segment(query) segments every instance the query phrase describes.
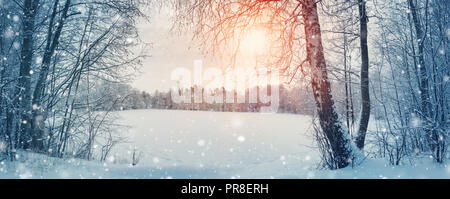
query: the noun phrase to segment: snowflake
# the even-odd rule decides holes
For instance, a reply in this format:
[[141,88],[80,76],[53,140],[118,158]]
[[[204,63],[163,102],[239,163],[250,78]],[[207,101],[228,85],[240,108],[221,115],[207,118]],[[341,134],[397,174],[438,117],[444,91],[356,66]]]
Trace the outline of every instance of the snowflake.
[[237,140],[240,142],[243,142],[247,139],[243,136],[238,136]]
[[19,20],[19,16],[15,15],[13,17],[13,21],[16,22],[20,21]]
[[312,158],[308,155],[306,157],[305,155],[305,160],[308,161]]
[[153,159],[153,163],[158,164],[160,161],[158,157],[154,157]]
[[14,36],[14,32],[11,27],[8,27],[5,32],[4,34],[5,38],[7,38],[8,39],[13,37]]
[[20,48],[20,43],[18,42],[14,42],[13,44],[13,48],[17,50],[18,49]]
[[415,117],[413,117],[410,122],[410,124],[411,126],[416,128],[420,126],[422,123],[422,122],[419,118]]
[[43,60],[43,58],[41,57],[37,57],[36,60],[36,64],[41,64]]
[[115,161],[115,157],[114,156],[110,156],[108,159],[109,162],[111,163]]
[[197,145],[201,147],[203,147],[205,144],[205,140],[198,140]]

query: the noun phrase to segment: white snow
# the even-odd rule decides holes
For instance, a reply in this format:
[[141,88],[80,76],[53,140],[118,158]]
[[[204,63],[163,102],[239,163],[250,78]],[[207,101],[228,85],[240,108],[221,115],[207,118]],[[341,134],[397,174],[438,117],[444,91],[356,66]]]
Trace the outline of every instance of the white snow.
[[14,35],[14,30],[13,32],[12,27],[8,27],[4,33],[4,37],[10,39],[8,38],[12,38]]
[[13,17],[13,21],[16,22],[18,22],[20,20],[19,16],[15,15]]
[[[312,119],[308,116],[285,114],[235,113],[226,113],[194,111],[156,110],[118,111],[120,124],[125,125],[121,131],[128,137],[128,141],[117,146],[112,152],[110,158],[104,163],[74,159],[61,159],[20,151],[18,161],[12,162],[6,160],[0,161],[0,178],[158,178],[168,179],[175,178],[383,178],[450,178],[450,165],[440,165],[432,163],[432,159],[427,158],[415,160],[414,164],[410,164],[399,166],[392,166],[382,159],[367,159],[360,165],[354,168],[350,167],[335,171],[318,169],[318,152],[313,147],[310,124]],[[139,155],[139,163],[135,166],[131,166],[134,149]]]

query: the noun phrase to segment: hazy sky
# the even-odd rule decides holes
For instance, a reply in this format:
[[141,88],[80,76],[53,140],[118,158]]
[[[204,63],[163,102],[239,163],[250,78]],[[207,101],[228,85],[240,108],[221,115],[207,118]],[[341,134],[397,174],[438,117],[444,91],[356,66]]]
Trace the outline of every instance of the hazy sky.
[[[149,52],[151,56],[144,61],[141,70],[142,73],[137,75],[136,80],[132,82],[132,86],[140,90],[151,92],[157,90],[167,90],[177,85],[176,81],[171,80],[171,74],[177,67],[183,67],[193,71],[194,61],[201,59],[203,62],[203,71],[209,67],[215,67],[223,69],[230,63],[228,59],[219,59],[217,55],[215,57],[211,55],[203,56],[200,50],[198,41],[192,41],[192,33],[188,31],[181,34],[170,30],[173,23],[169,9],[163,9],[160,11],[154,11],[150,13],[150,21],[139,24],[140,35],[142,40],[147,43],[151,43],[152,47]],[[254,67],[256,59],[251,57],[256,52],[264,48],[260,43],[266,38],[257,31],[256,34],[250,34],[241,41],[241,48],[234,63],[234,67]]]
[[161,11],[153,11],[150,15],[150,22],[143,22],[139,25],[140,35],[143,40],[148,43],[152,43],[152,47],[149,51],[150,57],[145,60],[141,69],[142,73],[137,76],[136,80],[132,82],[132,86],[140,90],[152,92],[156,90],[166,90],[173,86],[176,83],[170,80],[171,72],[178,67],[183,67],[192,68],[194,59],[202,59],[201,53],[194,48],[190,49],[188,48],[194,44],[191,42],[192,34],[185,34],[181,35],[171,32],[170,29],[172,24],[170,14],[166,9]]

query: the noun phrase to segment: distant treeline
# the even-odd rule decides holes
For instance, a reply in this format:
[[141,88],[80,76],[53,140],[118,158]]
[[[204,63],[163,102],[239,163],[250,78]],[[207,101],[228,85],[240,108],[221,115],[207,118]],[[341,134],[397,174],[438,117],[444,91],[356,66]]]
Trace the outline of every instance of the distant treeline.
[[[216,103],[176,103],[172,100],[171,91],[160,91],[156,90],[152,94],[145,91],[139,91],[126,84],[106,84],[101,91],[104,96],[104,102],[99,104],[98,110],[105,110],[111,108],[116,111],[122,110],[145,109],[161,109],[184,110],[219,111],[217,112],[259,112],[263,106],[269,106],[269,103],[249,103],[248,96],[248,88],[246,94],[245,103]],[[279,102],[278,113],[284,113],[307,114],[313,114],[315,106],[312,97],[305,89],[296,87],[297,88],[288,88],[285,86],[281,85],[279,89]],[[194,92],[196,89],[204,91],[204,89],[197,86],[191,87],[192,102],[194,102]],[[216,91],[220,90],[225,93],[233,93],[222,88],[220,89],[215,89]],[[234,91],[235,99],[238,94]]]

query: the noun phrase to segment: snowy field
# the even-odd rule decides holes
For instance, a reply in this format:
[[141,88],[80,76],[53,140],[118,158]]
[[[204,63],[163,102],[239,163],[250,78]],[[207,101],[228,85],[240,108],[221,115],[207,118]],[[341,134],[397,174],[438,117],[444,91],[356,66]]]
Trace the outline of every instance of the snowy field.
[[[450,166],[433,164],[431,159],[416,160],[414,164],[395,167],[390,165],[384,160],[367,159],[358,168],[347,168],[336,171],[322,170],[318,169],[318,154],[314,148],[311,136],[311,118],[307,116],[285,114],[227,113],[192,111],[162,110],[136,110],[119,112],[119,123],[125,126],[119,131],[127,137],[127,142],[117,146],[106,163],[73,159],[57,159],[29,153],[20,153],[19,160],[13,163],[6,161],[0,163],[0,178],[450,178]],[[132,155],[135,148],[136,154],[140,154],[137,166],[131,166]]]

